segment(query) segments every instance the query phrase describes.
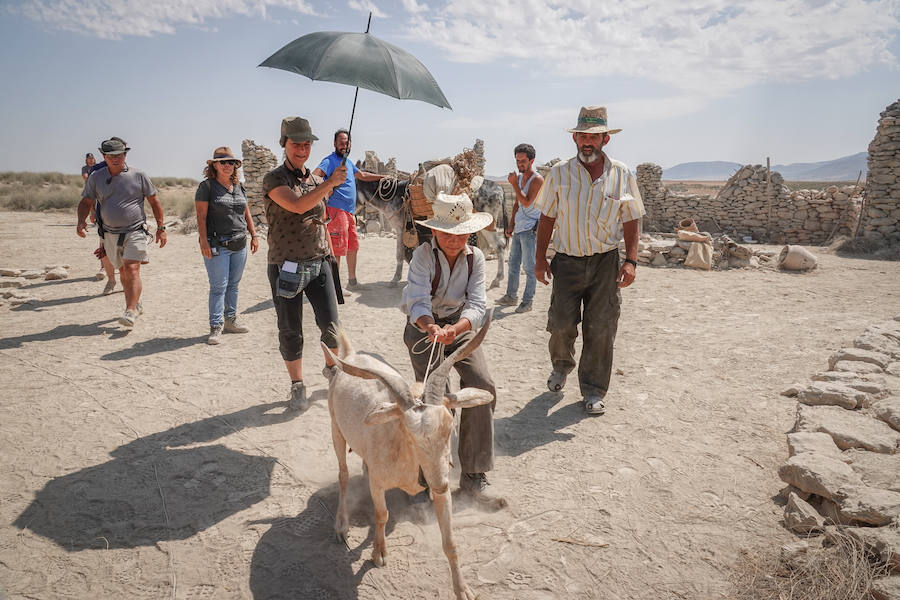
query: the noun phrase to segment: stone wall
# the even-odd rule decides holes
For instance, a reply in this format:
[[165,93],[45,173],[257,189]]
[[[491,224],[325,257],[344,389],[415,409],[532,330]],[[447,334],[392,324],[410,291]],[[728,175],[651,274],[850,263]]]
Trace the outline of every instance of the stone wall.
[[250,208],[250,212],[256,225],[265,224],[266,220],[263,204],[264,193],[262,187],[262,181],[265,174],[275,168],[279,162],[276,157],[266,146],[258,145],[252,140],[246,139],[242,141],[242,168],[245,180],[244,184]]
[[900,242],[900,99],[889,106],[881,113],[875,136],[868,148],[868,172],[866,182],[866,196],[864,212],[861,218],[859,234],[866,238],[891,243]]
[[738,170],[716,195],[682,194],[669,191],[661,183],[662,170],[657,164],[645,163],[637,166],[637,179],[648,215],[645,221],[644,230],[672,231],[683,218],[693,218],[701,230],[717,233],[728,233],[739,240],[747,236],[762,242],[797,244],[821,244],[838,235],[853,235],[859,216],[861,197],[855,186],[831,186],[823,190],[801,190],[793,192],[783,185],[783,178],[778,172],[770,172],[768,184],[766,167],[759,165],[747,165]]

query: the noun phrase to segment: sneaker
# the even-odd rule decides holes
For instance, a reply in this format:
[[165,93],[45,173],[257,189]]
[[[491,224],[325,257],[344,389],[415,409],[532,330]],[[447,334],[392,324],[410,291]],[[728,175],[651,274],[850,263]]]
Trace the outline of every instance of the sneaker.
[[547,386],[550,392],[558,392],[562,390],[566,383],[567,375],[558,371],[553,370],[547,381]]
[[237,316],[229,318],[225,319],[223,330],[226,333],[246,333],[250,330],[237,320]]
[[116,282],[113,278],[107,281],[107,282],[103,290],[103,295],[107,295],[112,294],[116,286]]
[[586,413],[593,415],[601,415],[605,413],[605,405],[603,396],[597,395],[588,395],[584,397],[584,405]]
[[211,326],[209,335],[207,340],[207,344],[212,345],[217,345],[220,343],[223,330],[223,326]]
[[139,301],[136,306],[135,310],[136,316],[141,316],[144,312],[144,310],[141,302]]
[[524,302],[515,309],[515,313],[522,314],[520,313],[530,312],[532,309],[532,303],[528,302],[526,303]]
[[357,279],[349,279],[349,280],[346,286],[345,286],[347,290],[358,290],[362,288]]
[[505,294],[494,303],[501,306],[515,306],[518,302],[517,298],[511,296],[507,294]]
[[291,385],[291,392],[287,402],[288,410],[295,411],[303,411],[308,408],[309,404],[306,394],[305,386],[302,380]]
[[134,326],[137,316],[134,311],[126,310],[123,314],[118,320],[119,323],[124,326],[129,328]]

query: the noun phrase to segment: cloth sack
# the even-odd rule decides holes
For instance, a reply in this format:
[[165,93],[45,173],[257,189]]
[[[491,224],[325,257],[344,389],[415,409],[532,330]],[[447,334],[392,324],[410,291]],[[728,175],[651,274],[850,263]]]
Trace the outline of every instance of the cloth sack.
[[693,242],[684,261],[684,266],[706,270],[710,270],[712,266],[713,248],[711,243],[705,242]]

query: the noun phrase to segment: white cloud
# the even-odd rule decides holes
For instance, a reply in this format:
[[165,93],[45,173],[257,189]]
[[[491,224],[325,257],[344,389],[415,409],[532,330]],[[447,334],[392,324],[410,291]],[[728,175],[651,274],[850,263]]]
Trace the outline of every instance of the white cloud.
[[411,16],[410,36],[445,49],[452,61],[486,63],[509,58],[535,60],[545,71],[567,76],[634,76],[653,80],[687,92],[720,96],[756,83],[846,77],[878,64],[897,65],[897,59],[888,48],[900,29],[900,3],[896,0],[759,0],[737,4],[723,0],[686,0],[682,2],[656,2],[645,0],[627,0],[601,4],[592,0],[450,0],[441,10]]
[[384,18],[388,16],[386,13],[382,12],[372,0],[349,0],[348,5],[350,8],[360,12],[367,13],[371,12],[373,17]]
[[237,14],[265,17],[268,9],[273,7],[284,8],[305,14],[314,14],[314,8],[304,0],[92,0],[88,2],[77,0],[32,0],[10,7],[16,11],[51,28],[79,32],[105,39],[119,39],[130,36],[152,36],[160,34],[173,34],[178,25],[201,25],[208,19],[215,19]]
[[429,10],[427,5],[418,3],[417,0],[401,0],[402,5],[404,9],[408,12],[413,14],[423,12]]

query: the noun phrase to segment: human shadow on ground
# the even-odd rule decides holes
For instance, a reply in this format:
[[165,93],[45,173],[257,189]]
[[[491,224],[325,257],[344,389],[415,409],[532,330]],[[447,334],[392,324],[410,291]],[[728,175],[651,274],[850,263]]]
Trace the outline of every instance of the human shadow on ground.
[[88,301],[102,297],[102,293],[86,295],[67,297],[48,300],[37,300],[32,302],[21,304],[10,309],[12,312],[35,311],[40,311],[44,309],[56,306],[61,306]]
[[52,285],[58,285],[70,283],[78,283],[92,281],[97,281],[94,276],[85,276],[85,277],[57,280],[45,280],[23,286],[19,289],[29,290]]
[[272,299],[268,299],[259,302],[253,306],[249,307],[242,311],[242,314],[251,314],[256,312],[260,312],[265,310],[274,309],[274,304]]
[[123,349],[106,354],[100,357],[101,360],[126,360],[137,357],[178,350],[191,346],[207,342],[208,335],[202,335],[189,338],[166,337],[156,338],[139,342],[130,348]]
[[353,291],[352,296],[348,296],[347,299],[355,299],[359,303],[365,306],[373,308],[395,308],[399,306],[403,289],[407,283],[402,282],[396,287],[391,286],[387,283],[367,283],[360,289]]
[[160,541],[185,539],[268,497],[275,457],[243,454],[219,444],[182,448],[190,445],[206,443],[243,429],[284,423],[298,414],[283,411],[284,403],[276,402],[252,407],[229,414],[211,417],[137,439],[112,451],[113,460],[52,479],[36,495],[32,502],[12,524],[20,529],[27,529],[54,542],[67,551],[152,546]]
[[495,444],[507,456],[518,456],[535,448],[556,441],[565,441],[574,437],[573,433],[559,431],[584,419],[584,411],[581,403],[577,402],[565,406],[550,415],[550,411],[564,396],[560,393],[545,391],[532,399],[514,415],[494,420],[495,434]]
[[[250,523],[272,525],[261,537],[251,559],[250,588],[254,600],[313,598],[331,598],[343,600],[357,600],[365,572],[375,567],[370,558],[374,536],[374,508],[370,495],[366,476],[359,475],[349,478],[347,499],[350,527],[368,527],[367,537],[360,542],[355,542],[352,528],[348,545],[338,540],[334,531],[334,517],[338,502],[338,483],[334,483],[313,493],[307,501],[306,507],[297,517],[283,517]],[[395,538],[391,535],[398,521],[407,520],[418,522],[435,521],[425,527],[433,527],[438,536],[436,520],[430,503],[413,504],[403,491],[395,489],[385,493],[389,515],[386,532],[389,562],[392,547],[417,543],[410,537]],[[365,562],[354,573],[353,564],[365,557]],[[365,597],[379,596],[374,588]]]
[[114,323],[117,319],[112,318],[87,324],[80,324],[60,325],[48,331],[7,338],[0,338],[0,349],[10,349],[20,347],[27,342],[40,342],[53,341],[71,337],[86,337],[98,335],[110,335],[111,339],[124,337],[127,332],[116,327],[104,327],[104,325]]

